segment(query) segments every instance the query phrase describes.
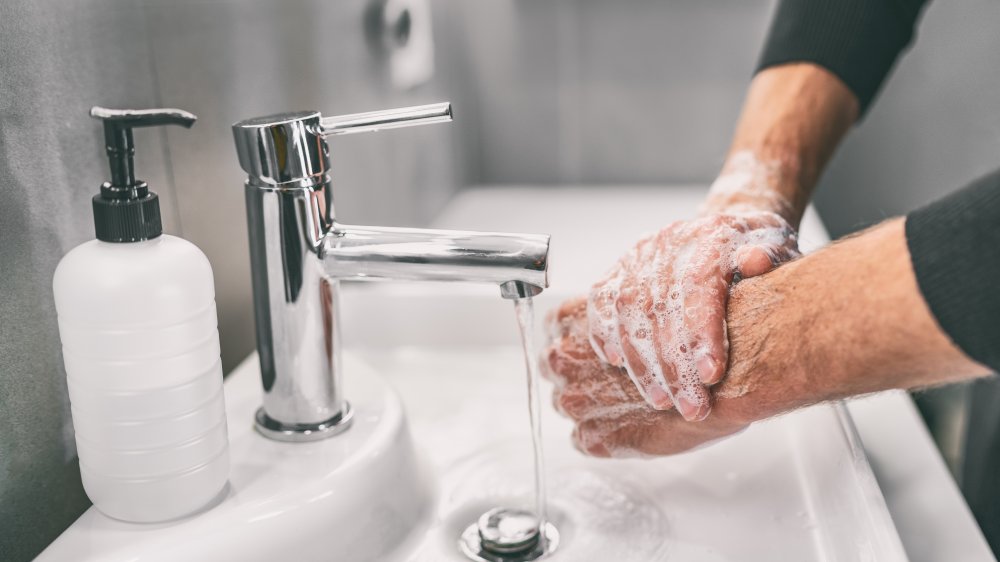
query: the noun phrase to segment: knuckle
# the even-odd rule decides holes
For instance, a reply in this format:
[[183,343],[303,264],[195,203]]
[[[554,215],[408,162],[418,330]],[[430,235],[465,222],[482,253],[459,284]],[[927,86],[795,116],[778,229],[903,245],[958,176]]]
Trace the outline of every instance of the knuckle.
[[587,397],[571,393],[563,393],[558,399],[558,406],[559,410],[569,417],[576,420],[584,419],[588,411],[592,409],[592,401]]

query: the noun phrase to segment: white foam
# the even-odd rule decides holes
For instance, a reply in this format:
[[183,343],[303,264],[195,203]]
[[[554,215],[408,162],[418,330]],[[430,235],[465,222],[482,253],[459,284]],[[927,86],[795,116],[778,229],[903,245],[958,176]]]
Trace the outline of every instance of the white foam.
[[[676,405],[681,398],[698,408],[708,405],[709,393],[704,389],[698,363],[708,357],[717,364],[725,364],[729,343],[725,339],[725,306],[729,286],[738,270],[741,257],[751,248],[761,248],[775,264],[797,255],[795,231],[776,213],[756,211],[734,215],[719,215],[671,224],[655,235],[639,242],[591,292],[587,310],[591,344],[602,359],[616,366],[623,366],[645,400],[652,405],[655,391],[666,393]],[[627,343],[635,352],[639,365],[625,360],[623,346]],[[714,342],[705,339],[720,332],[724,341]],[[724,182],[720,190],[730,189],[730,185]]]

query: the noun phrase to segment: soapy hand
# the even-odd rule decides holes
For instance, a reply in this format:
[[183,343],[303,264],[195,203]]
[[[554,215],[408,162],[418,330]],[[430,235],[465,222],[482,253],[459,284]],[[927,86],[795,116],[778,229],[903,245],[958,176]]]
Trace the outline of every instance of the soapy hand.
[[677,412],[657,410],[648,405],[623,368],[607,364],[598,357],[590,344],[587,323],[587,302],[583,297],[565,303],[548,319],[549,345],[541,358],[542,374],[555,384],[554,403],[557,410],[574,421],[573,443],[584,453],[604,457],[629,457],[672,454],[690,449],[738,432],[748,425],[749,421],[732,419],[729,415],[717,416],[698,424],[687,423]]
[[726,370],[728,344],[725,322],[726,303],[729,288],[736,278],[757,276],[798,255],[794,229],[777,214],[769,212],[750,212],[739,214],[717,214],[690,221],[673,223],[656,234],[639,242],[591,291],[587,309],[591,343],[600,357],[613,366],[624,367],[646,401],[656,409],[667,409],[673,404],[686,420],[704,420],[711,408],[707,387],[718,382]]
[[598,355],[612,366],[624,367],[648,404],[659,410],[675,406],[686,420],[703,420],[712,409],[708,387],[720,381],[727,367],[728,344],[725,315],[729,287],[738,279],[761,275],[798,254],[795,230],[781,215],[790,216],[791,207],[769,187],[781,180],[775,165],[756,161],[751,154],[736,154],[713,185],[702,217],[693,220],[676,222],[640,242],[590,291],[587,311],[591,342]]

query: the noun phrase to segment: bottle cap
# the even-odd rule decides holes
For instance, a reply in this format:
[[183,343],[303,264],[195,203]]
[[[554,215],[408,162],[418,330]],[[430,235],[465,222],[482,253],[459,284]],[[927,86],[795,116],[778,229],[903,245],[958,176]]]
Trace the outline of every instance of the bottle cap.
[[110,169],[111,179],[101,185],[99,194],[94,196],[92,203],[97,239],[108,242],[133,242],[155,238],[162,233],[158,196],[150,191],[145,181],[135,179],[133,158],[135,151],[132,128],[175,124],[190,128],[197,119],[195,115],[179,109],[148,109],[144,110],[110,109],[95,106],[90,111],[90,116],[103,121],[106,150]]

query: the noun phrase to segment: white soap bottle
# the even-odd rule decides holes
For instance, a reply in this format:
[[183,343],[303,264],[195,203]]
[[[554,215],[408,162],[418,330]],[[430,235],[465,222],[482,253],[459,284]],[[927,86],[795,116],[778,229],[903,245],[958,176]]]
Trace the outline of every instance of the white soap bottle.
[[109,517],[134,522],[157,522],[179,518],[201,510],[222,494],[229,475],[228,443],[212,270],[206,256],[191,242],[162,233],[158,199],[142,180],[134,180],[132,128],[168,124],[192,125],[196,116],[179,110],[111,110],[94,107],[90,115],[102,120],[112,179],[101,186],[101,193],[93,198],[96,238],[73,249],[61,260],[54,275],[53,288],[83,486],[95,506]]

